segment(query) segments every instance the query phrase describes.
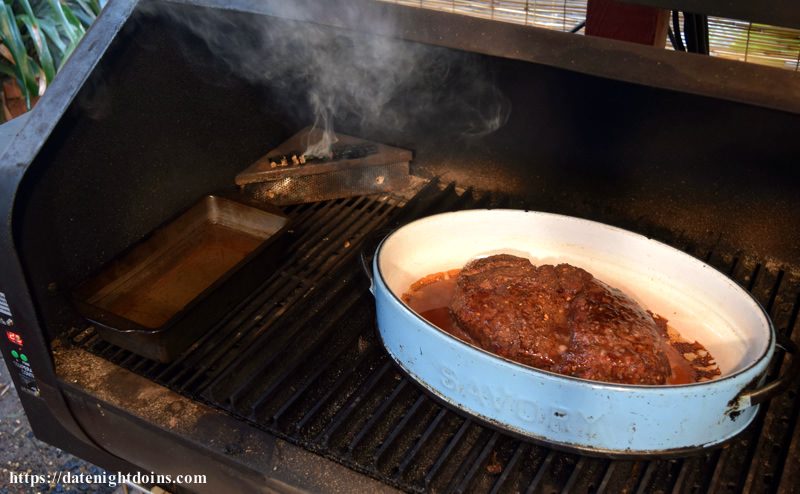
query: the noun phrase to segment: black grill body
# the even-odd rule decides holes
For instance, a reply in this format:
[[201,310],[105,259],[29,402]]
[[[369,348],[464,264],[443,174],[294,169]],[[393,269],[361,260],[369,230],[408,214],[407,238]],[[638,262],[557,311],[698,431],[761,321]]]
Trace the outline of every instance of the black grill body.
[[[683,458],[614,460],[564,453],[495,431],[432,400],[391,362],[376,336],[373,304],[357,256],[371,237],[428,214],[470,208],[525,208],[575,215],[634,230],[680,248],[721,270],[750,290],[768,311],[779,331],[798,341],[800,301],[800,177],[794,140],[800,127],[800,79],[787,72],[373,2],[303,2],[289,13],[278,2],[210,4],[206,2],[142,3],[116,1],[106,10],[4,156],[1,182],[6,235],[0,237],[2,286],[35,375],[35,390],[11,372],[37,436],[110,469],[209,474],[209,484],[192,486],[205,491],[354,491],[399,489],[412,492],[791,492],[800,483],[797,385],[764,407],[751,427],[725,447]],[[230,34],[236,45],[269,48],[262,33],[286,25],[350,42],[394,44],[447,67],[435,78],[421,78],[386,104],[408,126],[369,125],[346,111],[336,123],[342,132],[416,151],[411,171],[428,182],[417,189],[286,207],[293,224],[285,255],[254,292],[240,301],[200,340],[170,365],[154,362],[103,342],[71,308],[70,289],[196,198],[232,183],[235,174],[314,119],[303,95],[311,87],[237,75],[192,29],[178,21],[211,14],[216,22],[239,27]],[[451,92],[470,94],[476,74],[496,87],[510,111],[504,126],[486,135],[466,132],[460,124],[475,108],[452,105]],[[393,21],[361,25],[345,14],[355,5],[364,16]],[[417,115],[422,96],[431,109]],[[0,346],[10,362],[10,345],[4,340]]]

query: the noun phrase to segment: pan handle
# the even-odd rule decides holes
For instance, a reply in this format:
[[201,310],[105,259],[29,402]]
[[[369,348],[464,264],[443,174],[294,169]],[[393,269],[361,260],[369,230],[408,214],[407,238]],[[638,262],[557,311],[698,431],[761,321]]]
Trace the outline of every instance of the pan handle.
[[376,249],[383,240],[387,236],[395,230],[393,229],[383,228],[367,233],[361,246],[360,255],[361,266],[363,270],[370,282],[369,291],[374,294],[374,280],[372,270],[372,263]]
[[736,400],[737,405],[736,408],[740,410],[755,405],[762,403],[776,396],[784,391],[789,387],[800,372],[800,356],[798,356],[798,347],[789,337],[778,335],[776,345],[781,348],[788,354],[790,354],[790,362],[785,373],[777,378],[773,381],[757,389],[745,392],[738,396]]

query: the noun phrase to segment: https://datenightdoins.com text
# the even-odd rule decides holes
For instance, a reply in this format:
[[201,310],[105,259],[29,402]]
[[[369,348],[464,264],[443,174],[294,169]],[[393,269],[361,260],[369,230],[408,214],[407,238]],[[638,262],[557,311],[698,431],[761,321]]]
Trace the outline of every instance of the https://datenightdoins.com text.
[[87,484],[104,485],[112,488],[124,484],[146,485],[193,484],[204,484],[208,481],[205,474],[186,474],[174,475],[158,474],[154,472],[144,472],[128,473],[116,472],[86,473],[76,473],[68,471],[56,471],[47,473],[9,472],[8,484],[24,485],[34,488],[44,484],[55,485],[59,484],[70,485],[83,485]]

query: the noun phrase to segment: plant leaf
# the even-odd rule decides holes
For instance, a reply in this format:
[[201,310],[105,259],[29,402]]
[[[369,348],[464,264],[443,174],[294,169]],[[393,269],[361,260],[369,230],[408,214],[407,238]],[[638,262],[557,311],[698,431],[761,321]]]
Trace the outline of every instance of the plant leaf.
[[53,80],[58,70],[63,66],[103,7],[105,0],[1,0],[0,5],[0,76],[14,77],[25,99],[27,107],[30,108],[36,96],[42,93]]
[[71,43],[73,42],[75,38],[79,36],[70,22],[61,3],[57,0],[48,0],[48,3],[57,18],[58,23]]
[[22,5],[24,12],[29,16],[35,21],[37,21],[38,20],[28,0],[19,0],[19,4]]
[[13,64],[13,57],[11,53],[5,45],[0,42],[0,57],[1,57],[10,62]]
[[60,70],[66,62],[74,50],[80,42],[81,38],[79,37],[69,43],[63,54],[63,57],[58,66],[58,70]]
[[16,73],[13,65],[5,60],[0,60],[0,74],[2,74],[12,78],[16,78]]
[[[56,71],[54,62],[47,42],[45,39],[36,19],[32,15],[26,14],[22,14],[17,17],[26,27],[32,41],[40,62],[47,84],[51,83],[55,76]],[[27,0],[21,0],[21,4],[28,4]],[[29,4],[27,10],[31,12]]]
[[14,67],[15,77],[22,91],[26,101],[26,107],[31,108],[32,97],[38,94],[38,84],[36,77],[41,69],[29,59],[28,55],[11,6],[4,3],[0,9],[0,32],[3,42],[11,53],[14,60]]
[[[88,26],[96,17],[98,10],[95,10],[93,5],[85,0],[75,0],[75,3],[80,6],[81,10],[90,21],[91,22],[85,23],[84,22],[84,26]],[[80,17],[79,15],[80,11],[76,11],[75,14]]]
[[80,21],[76,16],[72,9],[67,5],[63,5],[63,11],[66,18],[72,27],[77,39],[80,40],[85,33],[85,29],[83,25]]
[[56,51],[56,55],[60,56],[66,50],[67,44],[62,39],[59,33],[56,25],[52,20],[40,18],[39,23],[42,30]]
[[39,25],[38,20],[34,13],[29,0],[18,0],[25,13],[17,16],[17,19],[25,25],[37,55],[40,66],[39,82],[37,95],[41,96],[44,92],[47,86],[54,79],[56,72],[54,61],[49,49],[49,46]]
[[77,10],[73,12],[73,13],[79,22],[82,28],[88,27],[93,21],[95,17],[91,17],[81,10]]

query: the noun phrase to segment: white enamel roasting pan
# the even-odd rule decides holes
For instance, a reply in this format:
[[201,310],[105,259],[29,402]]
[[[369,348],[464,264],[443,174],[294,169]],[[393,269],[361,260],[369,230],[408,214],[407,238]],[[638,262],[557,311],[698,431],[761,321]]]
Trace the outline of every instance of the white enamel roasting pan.
[[[765,386],[763,378],[775,351],[776,337],[771,321],[757,301],[731,279],[702,262],[678,250],[635,233],[588,220],[553,214],[512,210],[474,210],[435,215],[412,222],[388,235],[377,247],[372,264],[373,287],[380,335],[389,354],[409,376],[438,398],[464,412],[505,431],[567,449],[612,456],[676,455],[721,444],[743,430],[755,417],[759,404],[787,387],[791,372]],[[670,386],[617,385],[567,377],[518,364],[458,340],[425,321],[400,300],[411,284],[428,274],[459,268],[471,259],[498,253],[508,253],[529,258],[536,264],[567,262],[585,269],[599,279],[626,292],[647,309],[662,316],[687,339],[699,341],[715,356],[723,376],[710,382]],[[781,346],[790,351],[796,349],[789,341]],[[792,370],[797,371],[797,358],[792,356]]]

